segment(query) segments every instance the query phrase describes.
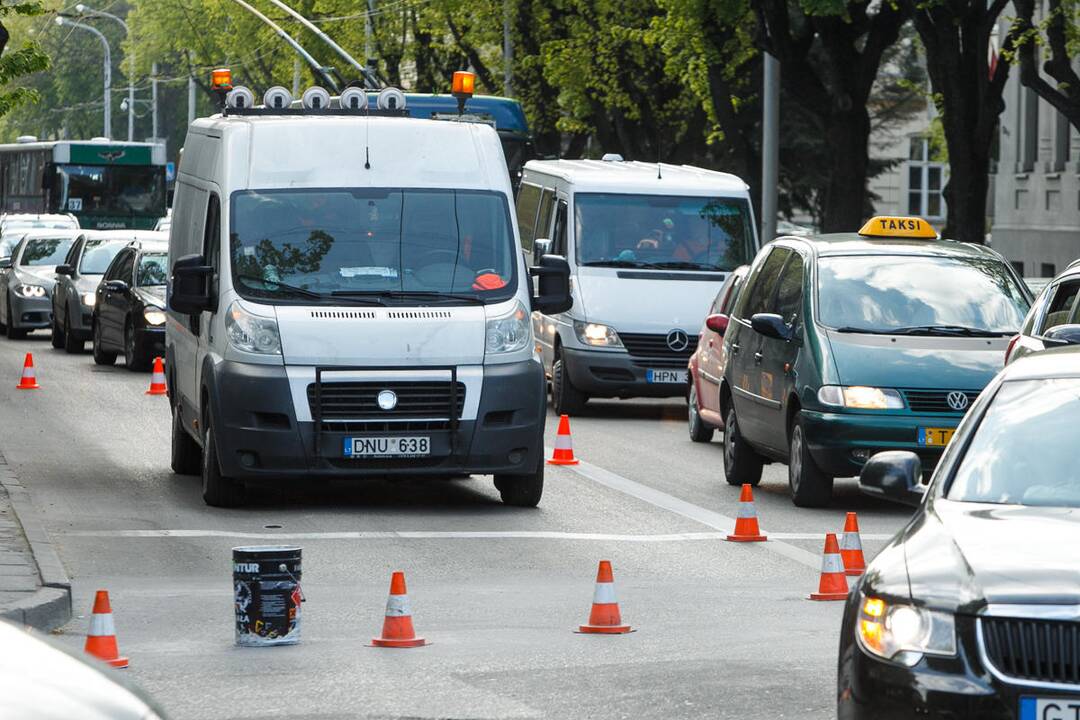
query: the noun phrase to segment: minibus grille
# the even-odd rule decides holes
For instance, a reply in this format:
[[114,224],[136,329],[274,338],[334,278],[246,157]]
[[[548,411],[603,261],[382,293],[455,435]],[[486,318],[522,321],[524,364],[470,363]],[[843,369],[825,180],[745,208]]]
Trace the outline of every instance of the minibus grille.
[[983,617],[979,619],[984,655],[999,673],[1017,680],[1046,682],[1080,686],[1080,621]]
[[686,368],[690,357],[696,349],[698,339],[697,335],[688,334],[688,343],[685,349],[678,351],[669,348],[667,334],[626,333],[620,332],[619,336],[627,350],[637,364],[641,366],[656,367]]
[[[435,421],[451,419],[451,383],[444,381],[347,381],[343,382],[322,382],[318,392],[314,383],[307,386],[307,394],[312,416],[320,418],[323,422],[344,421],[369,421],[385,423],[401,420],[416,420]],[[380,409],[377,400],[378,393],[388,389],[396,395],[397,405],[391,410]],[[466,388],[464,383],[458,382],[456,392],[456,406],[452,417],[460,419],[465,400]]]
[[[910,410],[919,413],[939,413],[962,414],[974,403],[980,391],[961,390],[957,391],[932,389],[928,390],[918,389],[906,389],[901,391]],[[963,410],[955,410],[949,403],[949,395],[954,392],[959,392],[966,396],[967,402]]]

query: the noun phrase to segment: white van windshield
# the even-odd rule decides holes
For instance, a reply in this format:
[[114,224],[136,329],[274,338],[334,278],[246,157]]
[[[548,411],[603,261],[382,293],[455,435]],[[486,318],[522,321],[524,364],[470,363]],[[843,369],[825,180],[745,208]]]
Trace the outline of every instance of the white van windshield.
[[451,302],[493,302],[511,297],[516,289],[516,252],[506,199],[501,193],[479,191],[404,189],[328,188],[322,189],[239,191],[232,196],[230,243],[234,283],[240,293],[263,299],[312,300],[368,296],[380,302],[409,302],[418,299]]
[[656,195],[605,194],[582,193],[575,196],[575,220],[578,264],[586,266],[595,266],[730,271],[750,261],[755,253],[753,232],[748,202],[737,198],[683,197]]

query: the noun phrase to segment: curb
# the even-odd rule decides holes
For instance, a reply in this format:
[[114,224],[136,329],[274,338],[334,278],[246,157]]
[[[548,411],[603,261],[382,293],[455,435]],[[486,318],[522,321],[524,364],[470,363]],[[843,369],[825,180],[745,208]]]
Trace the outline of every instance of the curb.
[[32,502],[28,491],[20,483],[11,467],[0,453],[0,483],[7,492],[15,518],[22,528],[38,571],[43,586],[27,599],[13,603],[0,610],[0,617],[46,632],[66,624],[72,617],[71,582]]

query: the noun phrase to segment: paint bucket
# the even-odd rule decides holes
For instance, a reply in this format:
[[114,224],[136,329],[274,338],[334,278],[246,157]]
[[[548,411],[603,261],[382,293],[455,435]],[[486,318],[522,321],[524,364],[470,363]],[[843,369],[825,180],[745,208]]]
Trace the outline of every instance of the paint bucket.
[[294,644],[300,640],[301,566],[301,548],[289,546],[250,546],[233,548],[233,576],[236,625],[236,645],[254,647]]

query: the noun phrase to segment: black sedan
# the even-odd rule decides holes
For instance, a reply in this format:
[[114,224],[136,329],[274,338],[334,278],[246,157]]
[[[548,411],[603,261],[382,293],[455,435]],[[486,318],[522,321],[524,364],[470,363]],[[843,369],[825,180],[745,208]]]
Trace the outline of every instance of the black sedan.
[[1011,364],[988,385],[959,427],[928,486],[922,485],[918,456],[898,450],[876,454],[865,466],[860,481],[864,491],[919,506],[912,519],[874,560],[848,598],[842,629],[838,668],[838,716],[842,718],[954,718],[1060,720],[1080,718],[1080,475],[1076,463],[1077,430],[1080,426],[1080,347],[1047,350]]
[[161,243],[141,242],[125,248],[119,252],[107,269],[96,291],[96,301],[93,314],[93,356],[96,363],[102,365],[112,365],[119,354],[123,354],[129,370],[145,370],[155,356],[164,356],[165,322],[165,286],[168,268],[166,246]]

